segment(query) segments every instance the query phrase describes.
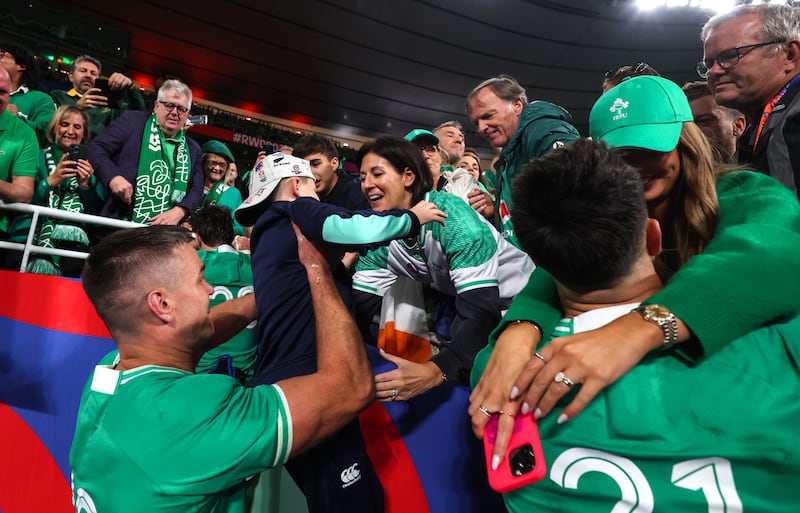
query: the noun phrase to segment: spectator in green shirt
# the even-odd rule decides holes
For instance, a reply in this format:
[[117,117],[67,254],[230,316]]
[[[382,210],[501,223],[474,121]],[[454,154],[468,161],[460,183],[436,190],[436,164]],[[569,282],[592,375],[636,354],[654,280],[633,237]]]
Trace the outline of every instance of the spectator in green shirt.
[[41,90],[38,78],[38,67],[35,57],[31,51],[23,46],[11,43],[3,43],[0,49],[0,66],[7,70],[10,76],[11,83],[10,92],[11,96],[7,109],[11,114],[18,117],[34,130],[40,147],[43,148],[49,145],[46,135],[47,126],[56,108],[55,104],[49,95]]

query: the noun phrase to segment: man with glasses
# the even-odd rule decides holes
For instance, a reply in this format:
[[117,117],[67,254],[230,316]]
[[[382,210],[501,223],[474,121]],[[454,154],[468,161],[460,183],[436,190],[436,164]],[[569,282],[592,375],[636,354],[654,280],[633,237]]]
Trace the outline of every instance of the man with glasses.
[[730,12],[714,16],[703,27],[701,35],[704,45],[704,58],[696,67],[701,78],[706,78],[717,104],[737,109],[745,115],[749,126],[740,139],[738,160],[742,163],[750,163],[753,168],[776,178],[797,194],[800,180],[800,93],[800,10],[786,5],[768,4],[740,5]]
[[202,197],[204,180],[202,170],[201,149],[199,144],[185,135],[184,128],[192,102],[192,92],[187,85],[175,79],[165,81],[158,91],[153,112],[127,111],[89,144],[89,158],[95,169],[96,174],[106,188],[107,196],[101,215],[134,221],[139,223],[176,225],[199,206]]
[[443,158],[442,154],[447,154],[439,146],[439,139],[435,134],[428,130],[418,128],[410,131],[403,137],[407,140],[415,144],[420,151],[433,176],[434,190],[442,190],[447,183],[447,178],[442,175],[442,166],[446,166],[448,170],[452,171],[452,166],[448,165],[449,158]]

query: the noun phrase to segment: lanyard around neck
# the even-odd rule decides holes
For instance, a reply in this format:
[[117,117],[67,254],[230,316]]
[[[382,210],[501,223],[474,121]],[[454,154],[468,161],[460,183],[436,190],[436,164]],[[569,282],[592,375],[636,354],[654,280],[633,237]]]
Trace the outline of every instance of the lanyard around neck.
[[781,89],[765,107],[762,113],[756,134],[753,146],[753,152],[756,149],[763,129],[768,119],[777,105],[790,87],[800,79],[800,75],[797,75]]

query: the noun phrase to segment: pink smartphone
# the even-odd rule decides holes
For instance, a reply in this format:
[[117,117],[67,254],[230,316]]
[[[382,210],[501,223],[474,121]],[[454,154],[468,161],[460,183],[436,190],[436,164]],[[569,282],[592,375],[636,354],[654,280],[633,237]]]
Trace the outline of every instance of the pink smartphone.
[[536,422],[531,414],[516,414],[514,421],[514,425],[511,437],[503,459],[496,470],[492,470],[491,464],[498,423],[498,415],[492,416],[485,428],[484,435],[484,451],[489,484],[492,489],[500,493],[505,493],[540,480],[546,475],[546,465]]

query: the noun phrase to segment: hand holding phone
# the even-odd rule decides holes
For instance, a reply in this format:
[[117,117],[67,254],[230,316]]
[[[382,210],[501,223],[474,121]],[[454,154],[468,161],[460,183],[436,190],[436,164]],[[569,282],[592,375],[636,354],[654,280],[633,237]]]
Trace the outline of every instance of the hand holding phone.
[[531,414],[517,414],[514,418],[514,425],[507,449],[497,469],[492,471],[492,459],[497,430],[499,414],[494,414],[484,429],[484,451],[489,484],[492,489],[500,493],[505,493],[527,485],[542,479],[546,473],[546,465],[536,422]]
[[125,94],[124,90],[111,90],[107,79],[101,78],[97,78],[94,83],[94,87],[100,90],[100,95],[106,97],[108,105],[114,105],[125,99]]
[[81,159],[88,160],[88,155],[87,146],[80,144],[73,144],[69,146],[67,159],[71,160],[76,162]]

